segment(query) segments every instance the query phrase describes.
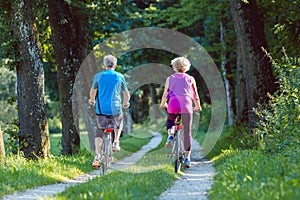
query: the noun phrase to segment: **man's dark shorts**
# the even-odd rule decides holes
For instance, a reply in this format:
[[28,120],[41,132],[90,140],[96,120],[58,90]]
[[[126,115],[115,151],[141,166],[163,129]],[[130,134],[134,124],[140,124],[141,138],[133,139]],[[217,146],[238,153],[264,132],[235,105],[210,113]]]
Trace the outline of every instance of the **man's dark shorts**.
[[112,116],[97,115],[97,131],[95,137],[103,137],[103,129],[107,128],[111,128],[116,129],[123,128],[123,114],[121,114]]

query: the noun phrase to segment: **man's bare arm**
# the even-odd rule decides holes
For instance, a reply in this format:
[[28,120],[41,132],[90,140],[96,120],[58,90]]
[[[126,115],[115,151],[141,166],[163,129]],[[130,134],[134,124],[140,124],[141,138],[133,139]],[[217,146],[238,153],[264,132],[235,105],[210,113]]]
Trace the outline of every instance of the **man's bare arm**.
[[123,101],[123,108],[128,108],[130,105],[129,101],[130,99],[130,94],[128,90],[124,90],[126,91],[123,91],[124,100]]
[[91,89],[90,91],[90,95],[89,104],[93,106],[95,106],[95,102],[97,91],[97,89]]

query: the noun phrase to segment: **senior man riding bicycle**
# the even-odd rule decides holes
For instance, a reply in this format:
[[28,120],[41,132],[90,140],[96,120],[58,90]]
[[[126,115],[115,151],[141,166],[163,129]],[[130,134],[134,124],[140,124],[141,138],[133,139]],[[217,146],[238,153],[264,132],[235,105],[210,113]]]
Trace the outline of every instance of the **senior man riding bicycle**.
[[[100,167],[101,148],[103,141],[103,129],[105,121],[107,121],[107,118],[113,118],[115,135],[114,139],[113,148],[114,151],[120,151],[119,141],[121,133],[123,126],[123,117],[122,108],[127,108],[130,106],[129,102],[130,98],[130,94],[127,88],[126,81],[124,77],[121,73],[115,71],[117,64],[117,58],[111,55],[106,55],[103,60],[105,71],[97,73],[94,77],[90,93],[89,105],[95,106],[95,110],[97,117],[97,132],[95,135],[95,155],[94,160],[92,165],[95,169]],[[122,101],[122,93],[123,95],[123,104]]]

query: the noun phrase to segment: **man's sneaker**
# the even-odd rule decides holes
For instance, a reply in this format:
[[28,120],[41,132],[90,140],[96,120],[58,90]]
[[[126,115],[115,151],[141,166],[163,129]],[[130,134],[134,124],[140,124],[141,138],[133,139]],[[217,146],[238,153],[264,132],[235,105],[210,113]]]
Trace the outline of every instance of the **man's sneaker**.
[[190,162],[190,160],[187,156],[184,160],[184,164],[185,168],[190,168],[191,167]]
[[100,168],[100,161],[97,159],[95,159],[92,164],[92,167],[95,168]]
[[119,152],[121,148],[120,149],[119,142],[114,142],[113,145],[113,151],[118,152]]
[[166,145],[167,148],[171,148],[172,147],[173,137],[172,135],[169,135],[167,140]]

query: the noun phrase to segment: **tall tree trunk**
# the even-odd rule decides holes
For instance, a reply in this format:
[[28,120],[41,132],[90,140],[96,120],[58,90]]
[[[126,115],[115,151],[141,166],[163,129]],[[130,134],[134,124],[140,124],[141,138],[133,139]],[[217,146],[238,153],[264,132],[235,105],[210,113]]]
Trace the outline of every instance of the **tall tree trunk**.
[[75,117],[72,108],[72,99],[73,87],[76,75],[81,64],[89,52],[91,44],[90,39],[90,31],[88,23],[88,16],[85,3],[82,1],[72,1],[71,4],[63,0],[48,0],[49,15],[52,32],[52,41],[55,52],[57,64],[58,64],[58,81],[60,97],[62,128],[62,154],[72,154],[77,153],[80,147],[80,141],[79,132],[76,128],[78,121]]
[[226,44],[224,37],[225,37],[224,28],[224,27],[221,21],[220,24],[220,41],[222,46],[221,59],[222,74],[225,86],[226,92],[227,107],[227,111],[228,125],[231,126],[234,124],[234,115],[232,97],[231,91],[231,86],[227,77],[227,71],[226,67],[227,63],[226,52],[227,51]]
[[152,106],[151,104],[153,111],[152,109],[154,120],[155,120],[159,119],[161,114],[160,111],[158,103],[157,93],[156,92],[156,88],[154,84],[149,84],[149,88],[151,96],[151,100]]
[[18,117],[19,121],[20,143],[21,150],[26,158],[48,157],[50,152],[49,141],[49,135],[44,100],[44,73],[41,53],[38,41],[33,8],[34,1],[30,0],[17,0],[11,5],[10,14],[11,24],[13,36],[15,40],[14,48],[15,52],[17,76]]
[[263,104],[268,101],[268,97],[267,93],[274,93],[277,88],[275,84],[275,78],[272,73],[272,68],[270,60],[264,53],[262,49],[263,48],[267,49],[267,44],[264,32],[264,27],[263,22],[258,10],[257,4],[255,0],[250,0],[246,3],[240,0],[230,0],[230,5],[237,37],[239,53],[241,57],[241,65],[245,79],[245,82],[247,94],[247,104],[248,116],[249,130],[252,131],[258,119],[255,113],[255,108],[257,108],[258,104]]
[[[238,126],[248,123],[248,110],[247,93],[245,80],[245,76],[243,72],[243,68],[241,64],[242,63],[241,59],[241,55],[238,54],[237,57],[237,69],[236,73],[237,81],[237,101],[238,99],[237,106],[237,114],[236,125]],[[239,45],[238,47],[238,53],[239,51]]]
[[1,125],[0,128],[0,157],[1,161],[0,161],[1,163],[5,163],[6,158],[5,154],[5,150],[4,141],[3,134],[1,129]]

